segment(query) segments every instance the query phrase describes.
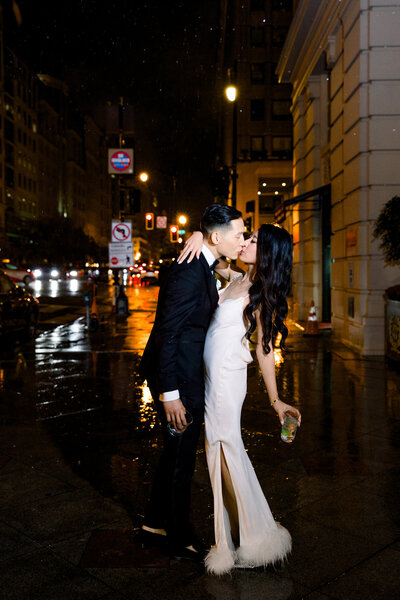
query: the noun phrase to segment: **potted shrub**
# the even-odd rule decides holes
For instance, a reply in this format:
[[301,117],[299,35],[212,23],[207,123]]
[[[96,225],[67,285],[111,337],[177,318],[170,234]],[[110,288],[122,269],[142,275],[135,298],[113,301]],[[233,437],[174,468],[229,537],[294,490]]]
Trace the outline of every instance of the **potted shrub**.
[[[385,264],[391,266],[400,265],[400,196],[395,196],[385,204],[375,224],[373,235],[381,240],[380,248],[383,252]],[[396,360],[400,360],[400,281],[399,284],[391,287],[386,290],[386,315],[385,324],[386,352],[389,357]]]

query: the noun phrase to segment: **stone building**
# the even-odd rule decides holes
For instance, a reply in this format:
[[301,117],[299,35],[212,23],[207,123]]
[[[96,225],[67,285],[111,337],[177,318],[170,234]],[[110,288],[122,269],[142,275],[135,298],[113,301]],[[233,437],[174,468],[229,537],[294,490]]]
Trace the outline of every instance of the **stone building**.
[[384,204],[400,191],[400,2],[387,0],[301,0],[295,3],[293,20],[277,68],[280,83],[292,84],[293,145],[293,196],[284,200],[277,215],[278,221],[292,232],[294,241],[294,317],[306,320],[310,301],[314,299],[319,319],[331,320],[334,333],[344,343],[365,355],[378,355],[384,353],[384,289],[400,281],[400,268],[385,267],[379,245],[372,235],[375,220]]

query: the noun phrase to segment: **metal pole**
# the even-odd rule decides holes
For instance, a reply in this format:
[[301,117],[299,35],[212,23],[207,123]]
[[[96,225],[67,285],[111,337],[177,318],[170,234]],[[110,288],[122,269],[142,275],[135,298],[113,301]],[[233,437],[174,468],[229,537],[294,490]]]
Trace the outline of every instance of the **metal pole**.
[[236,209],[237,191],[237,99],[233,103],[233,112],[232,135],[232,206]]

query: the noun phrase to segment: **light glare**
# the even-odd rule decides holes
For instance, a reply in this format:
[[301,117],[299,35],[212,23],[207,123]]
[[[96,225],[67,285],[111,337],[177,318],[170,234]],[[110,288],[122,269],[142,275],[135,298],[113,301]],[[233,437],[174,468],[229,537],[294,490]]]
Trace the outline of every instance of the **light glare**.
[[227,99],[231,102],[233,102],[236,100],[237,94],[237,90],[235,86],[228,86],[225,91]]

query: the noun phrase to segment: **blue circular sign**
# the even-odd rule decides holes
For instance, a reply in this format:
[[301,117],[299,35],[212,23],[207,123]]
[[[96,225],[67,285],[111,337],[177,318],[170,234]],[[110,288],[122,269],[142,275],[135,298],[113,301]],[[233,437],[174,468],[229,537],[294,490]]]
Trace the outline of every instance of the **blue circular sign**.
[[114,169],[121,172],[126,170],[130,168],[131,160],[129,154],[123,151],[116,151],[111,157],[111,164]]

